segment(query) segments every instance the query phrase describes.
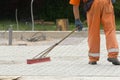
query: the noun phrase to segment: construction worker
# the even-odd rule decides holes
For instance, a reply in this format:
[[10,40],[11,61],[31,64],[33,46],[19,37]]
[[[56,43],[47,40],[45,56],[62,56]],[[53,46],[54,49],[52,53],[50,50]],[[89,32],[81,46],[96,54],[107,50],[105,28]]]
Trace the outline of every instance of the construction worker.
[[107,59],[110,63],[111,61],[113,65],[120,65],[120,60],[119,62],[118,58],[119,49],[116,37],[115,29],[116,31],[115,24],[115,20],[114,16],[113,3],[116,1],[114,0],[85,0],[70,0],[70,4],[74,5],[73,6],[73,11],[75,19],[75,24],[78,29],[82,30],[83,26],[82,22],[80,21],[79,10],[79,6],[81,1],[83,1],[84,2],[86,7],[85,8],[86,12],[87,10],[87,16],[88,32],[88,39],[89,53],[88,51],[89,59],[89,64],[93,65],[97,64],[97,61],[99,61],[100,55],[100,24],[104,25],[103,26],[104,31],[106,38],[106,46],[108,53],[108,57]]

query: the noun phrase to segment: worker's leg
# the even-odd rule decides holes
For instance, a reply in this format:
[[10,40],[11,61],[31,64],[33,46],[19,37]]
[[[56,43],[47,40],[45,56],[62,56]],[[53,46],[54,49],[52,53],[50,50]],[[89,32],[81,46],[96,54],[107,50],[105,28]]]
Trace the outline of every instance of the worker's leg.
[[102,23],[104,26],[104,30],[106,37],[106,44],[108,53],[108,57],[111,58],[117,58],[119,50],[118,47],[118,43],[117,42],[115,30],[116,30],[115,25],[114,12],[113,7],[111,2],[108,1],[110,0],[105,0],[107,1],[104,7],[103,12],[102,19]]
[[94,62],[99,60],[100,48],[100,11],[99,2],[98,4],[97,0],[95,0],[92,5],[91,9],[87,12],[87,16],[88,28],[89,28],[88,31],[88,40],[89,52],[88,56],[89,54],[89,60],[90,62]]

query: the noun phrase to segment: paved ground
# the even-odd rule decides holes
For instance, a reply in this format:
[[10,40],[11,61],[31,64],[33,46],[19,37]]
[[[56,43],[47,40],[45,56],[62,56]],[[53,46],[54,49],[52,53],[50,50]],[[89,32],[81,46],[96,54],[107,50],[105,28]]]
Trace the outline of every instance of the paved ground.
[[[31,58],[52,45],[52,43],[54,43],[58,41],[58,40],[55,41],[49,44],[48,42],[45,46],[44,44],[40,46],[1,46],[0,49],[0,76],[1,74],[0,78],[4,80],[9,80],[6,78],[11,78],[11,79],[19,77],[21,77],[17,80],[108,80],[106,79],[113,80],[120,80],[120,66],[115,66],[108,62],[107,61],[107,52],[105,46],[105,37],[102,33],[101,35],[101,57],[99,63],[98,61],[98,65],[94,65],[94,66],[88,64],[88,54],[87,39],[86,37],[78,38],[69,38],[58,46],[53,49],[49,54],[48,56],[50,56],[51,60],[50,62],[39,63],[30,65],[28,64],[26,64],[26,60]],[[117,34],[117,37],[119,45],[120,45],[120,34]]]

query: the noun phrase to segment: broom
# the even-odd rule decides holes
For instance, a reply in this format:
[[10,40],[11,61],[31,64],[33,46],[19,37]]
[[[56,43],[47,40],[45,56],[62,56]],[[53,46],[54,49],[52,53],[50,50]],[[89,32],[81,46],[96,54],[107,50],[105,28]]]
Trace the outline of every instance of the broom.
[[50,51],[58,45],[64,40],[77,30],[77,28],[75,28],[75,29],[62,39],[61,40],[50,47],[46,49],[32,58],[33,59],[27,59],[27,64],[31,64],[44,62],[51,61],[50,57],[46,57]]

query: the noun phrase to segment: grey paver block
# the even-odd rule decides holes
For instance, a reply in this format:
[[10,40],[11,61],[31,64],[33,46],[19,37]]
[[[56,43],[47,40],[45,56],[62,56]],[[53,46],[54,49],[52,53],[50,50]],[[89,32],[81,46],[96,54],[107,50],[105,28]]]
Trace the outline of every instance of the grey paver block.
[[[14,75],[21,76],[19,75],[25,76],[29,76],[27,77],[23,77],[27,79],[24,80],[33,80],[28,78],[30,78],[30,76],[39,76],[36,79],[37,80],[40,76],[44,76],[41,79],[47,80],[50,76],[51,80],[90,80],[98,80],[102,79],[104,80],[106,79],[113,80],[111,79],[117,80],[120,79],[120,68],[119,66],[115,66],[110,63],[106,60],[107,58],[107,51],[105,48],[105,40],[104,35],[101,35],[102,39],[101,46],[101,55],[100,60],[98,63],[98,65],[93,66],[88,64],[88,51],[87,42],[87,38],[84,38],[79,44],[71,45],[60,45],[56,47],[47,55],[51,57],[51,62],[39,63],[30,65],[26,64],[26,59],[27,59],[31,58],[47,48],[51,46],[52,45],[34,46],[1,46],[0,49],[0,75]],[[118,41],[119,45],[120,43],[120,35],[117,35]],[[112,79],[111,78],[108,77],[112,77]],[[105,79],[103,79],[104,77]],[[68,77],[65,77],[66,76]],[[101,78],[98,78],[99,77]]]

